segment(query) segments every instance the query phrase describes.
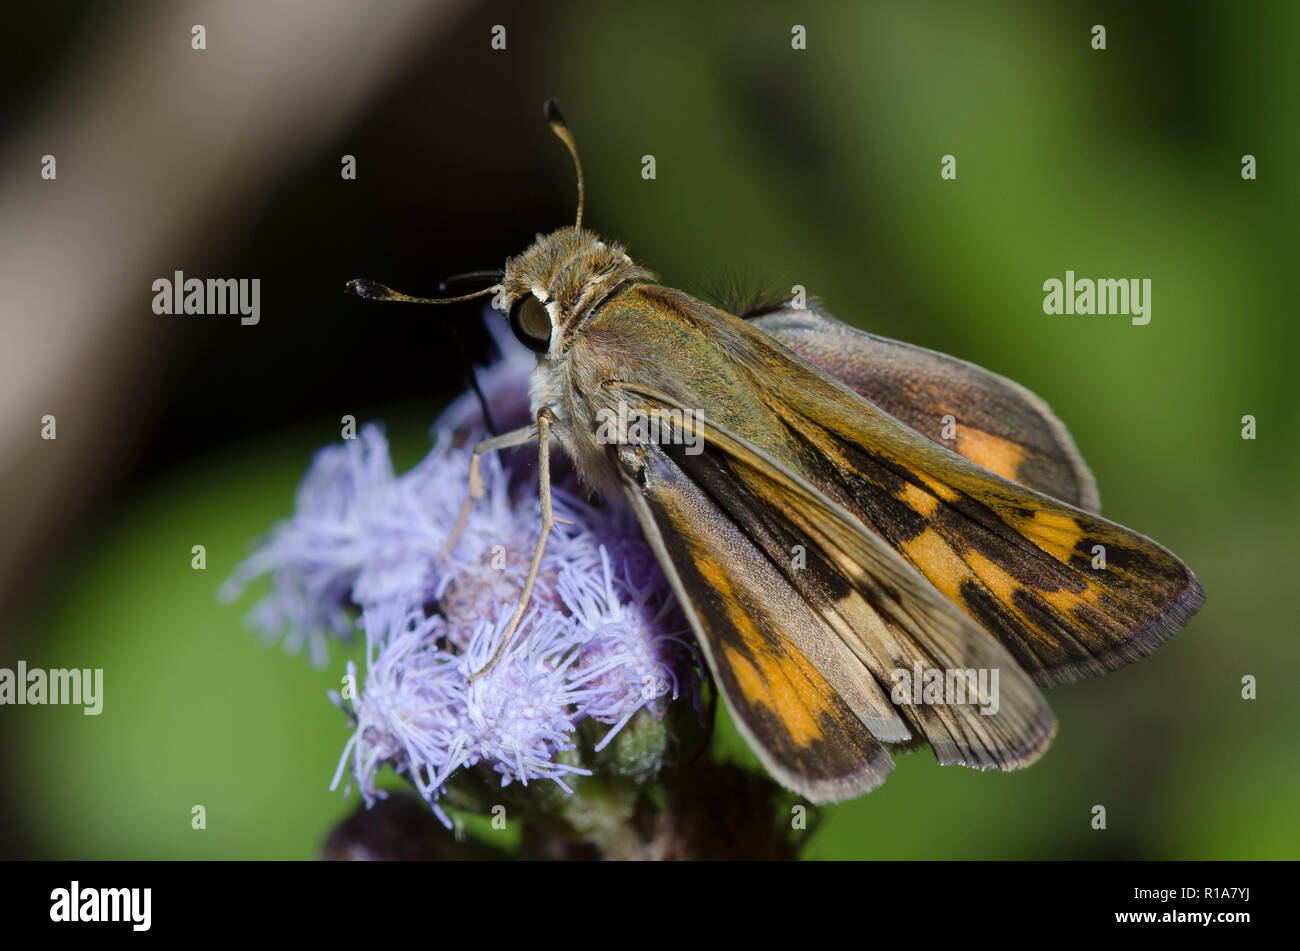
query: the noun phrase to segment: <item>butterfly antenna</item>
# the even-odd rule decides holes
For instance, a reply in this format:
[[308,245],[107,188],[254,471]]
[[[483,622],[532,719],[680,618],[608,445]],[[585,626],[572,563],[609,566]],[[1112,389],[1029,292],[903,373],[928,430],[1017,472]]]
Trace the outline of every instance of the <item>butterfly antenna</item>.
[[584,189],[582,169],[576,145],[572,135],[563,116],[560,112],[555,99],[548,99],[544,105],[544,112],[546,120],[552,132],[564,143],[572,158],[577,175],[578,201],[575,225],[575,230],[581,229],[584,200]]
[[440,298],[428,298],[416,297],[399,292],[380,283],[364,279],[354,279],[347,282],[345,291],[367,300],[385,301],[435,305],[459,302],[486,296],[495,292],[500,285],[493,285],[478,291],[459,296]]
[[[364,279],[353,279],[346,283],[345,291],[367,300],[387,301],[422,304],[446,304],[470,300],[491,294],[499,288],[498,283],[478,291],[454,297],[430,298],[415,297],[394,290],[380,283]],[[482,407],[484,420],[489,430],[495,433],[496,429],[488,407],[488,402],[479,385],[469,353],[454,324],[450,326],[452,339],[460,357],[467,369],[467,381]],[[502,275],[500,270],[470,272],[453,276],[441,282],[439,290],[444,291],[449,285],[478,279],[491,278],[499,281]]]

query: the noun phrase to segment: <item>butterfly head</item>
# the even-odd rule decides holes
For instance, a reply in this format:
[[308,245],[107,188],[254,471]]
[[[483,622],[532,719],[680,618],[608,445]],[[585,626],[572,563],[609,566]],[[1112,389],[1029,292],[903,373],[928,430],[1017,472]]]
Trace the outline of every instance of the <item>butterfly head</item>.
[[507,261],[500,287],[512,330],[518,339],[532,351],[557,355],[565,350],[568,334],[617,289],[630,280],[654,280],[654,275],[634,262],[618,244],[605,242],[592,232],[573,226],[540,236],[526,251]]
[[348,282],[345,290],[365,299],[427,304],[445,304],[493,295],[494,305],[503,308],[518,339],[536,353],[554,357],[566,352],[571,333],[603,302],[628,281],[655,280],[655,274],[635,263],[620,245],[606,242],[582,226],[584,188],[581,165],[574,140],[553,99],[544,105],[547,124],[570,152],[577,176],[578,201],[575,225],[563,227],[549,234],[540,234],[531,246],[506,262],[503,272],[474,272],[456,277],[476,278],[488,274],[501,279],[494,285],[459,297],[425,298],[403,294],[375,281],[359,279]]
[[564,143],[572,158],[577,177],[578,203],[575,224],[544,235],[539,234],[533,245],[507,262],[500,286],[513,332],[524,345],[538,353],[557,355],[565,351],[570,331],[626,281],[653,279],[654,275],[635,264],[620,245],[608,243],[582,227],[584,192],[582,169],[574,139],[553,98],[544,104],[545,119],[554,134]]

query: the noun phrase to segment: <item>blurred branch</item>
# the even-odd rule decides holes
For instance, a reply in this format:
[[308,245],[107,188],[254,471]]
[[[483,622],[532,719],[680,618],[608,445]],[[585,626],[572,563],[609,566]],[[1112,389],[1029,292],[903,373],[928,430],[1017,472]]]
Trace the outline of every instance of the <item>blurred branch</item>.
[[[378,4],[340,0],[232,0],[220,3],[131,4],[113,8],[70,74],[62,77],[28,126],[15,132],[0,157],[0,285],[4,286],[4,347],[0,352],[0,487],[6,531],[0,538],[0,598],[12,592],[33,560],[30,552],[75,514],[95,476],[115,466],[132,440],[131,416],[152,397],[146,329],[153,320],[151,281],[217,252],[248,227],[277,178],[353,119],[466,5],[459,1],[391,0]],[[40,440],[41,417],[50,413],[57,418],[57,440]],[[57,179],[41,180],[42,155],[56,156]],[[205,26],[207,49],[191,49],[191,27]]]

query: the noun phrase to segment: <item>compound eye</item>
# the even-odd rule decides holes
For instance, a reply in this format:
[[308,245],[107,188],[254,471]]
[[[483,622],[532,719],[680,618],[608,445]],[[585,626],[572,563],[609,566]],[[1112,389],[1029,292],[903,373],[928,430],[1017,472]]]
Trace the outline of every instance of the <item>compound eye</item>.
[[513,304],[509,315],[511,327],[517,338],[532,351],[545,354],[550,348],[551,326],[550,316],[543,304],[530,293],[526,293]]

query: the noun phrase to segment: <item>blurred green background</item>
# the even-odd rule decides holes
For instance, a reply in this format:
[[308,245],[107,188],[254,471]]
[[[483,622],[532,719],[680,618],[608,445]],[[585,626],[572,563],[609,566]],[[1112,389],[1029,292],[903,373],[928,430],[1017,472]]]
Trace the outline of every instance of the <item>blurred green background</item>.
[[[937,766],[928,751],[903,757],[883,789],[829,810],[804,854],[823,858],[1300,858],[1299,696],[1282,672],[1300,663],[1293,593],[1300,452],[1290,365],[1298,346],[1293,281],[1300,185],[1284,168],[1299,153],[1297,4],[894,3],[459,4],[425,34],[354,119],[302,143],[290,168],[242,212],[248,223],[195,246],[182,263],[191,274],[262,276],[264,327],[162,320],[148,311],[148,295],[119,317],[154,336],[140,404],[118,422],[123,447],[104,473],[90,467],[10,586],[0,665],[104,667],[106,705],[98,718],[69,707],[0,707],[7,855],[64,858],[307,858],[355,803],[326,788],[348,732],[324,693],[339,684],[346,655],[336,652],[325,672],[259,643],[240,627],[254,592],[233,606],[218,603],[215,589],[268,525],[291,512],[293,490],[315,448],[336,438],[341,413],[386,422],[399,464],[410,466],[427,449],[426,428],[457,382],[439,321],[475,322],[475,311],[381,317],[337,293],[345,279],[364,274],[419,294],[453,271],[496,265],[572,215],[572,171],[539,118],[543,98],[558,97],[584,156],[589,225],[686,290],[724,269],[811,290],[843,321],[977,362],[1035,389],[1066,422],[1099,480],[1105,515],[1161,541],[1197,571],[1208,601],[1191,625],[1153,657],[1107,677],[1050,692],[1061,728],[1050,754],[1026,772],[993,775]],[[1070,269],[1082,276],[1151,278],[1152,321],[1044,315],[1042,283]],[[38,97],[96,41],[84,25],[60,56],[3,67]],[[219,44],[253,44],[260,14],[251,7]],[[338,155],[358,154],[359,180],[339,183]],[[721,753],[753,762],[742,742],[722,730]],[[490,27],[508,26],[508,50],[489,49]],[[1258,181],[1240,178],[1244,153],[1258,157]],[[192,545],[206,545],[207,571],[190,569]],[[1092,24],[1107,26],[1107,50],[1090,48]],[[807,50],[791,50],[792,25],[807,26]],[[1259,678],[1258,700],[1240,698],[1245,674]],[[956,156],[958,179],[940,179],[942,155]],[[192,805],[206,806],[207,830],[190,829]],[[1107,830],[1090,828],[1093,805],[1107,807]],[[1241,439],[1244,414],[1257,417],[1258,439]],[[657,180],[640,177],[645,154],[656,156]],[[73,4],[67,21],[84,24],[90,9]]]

